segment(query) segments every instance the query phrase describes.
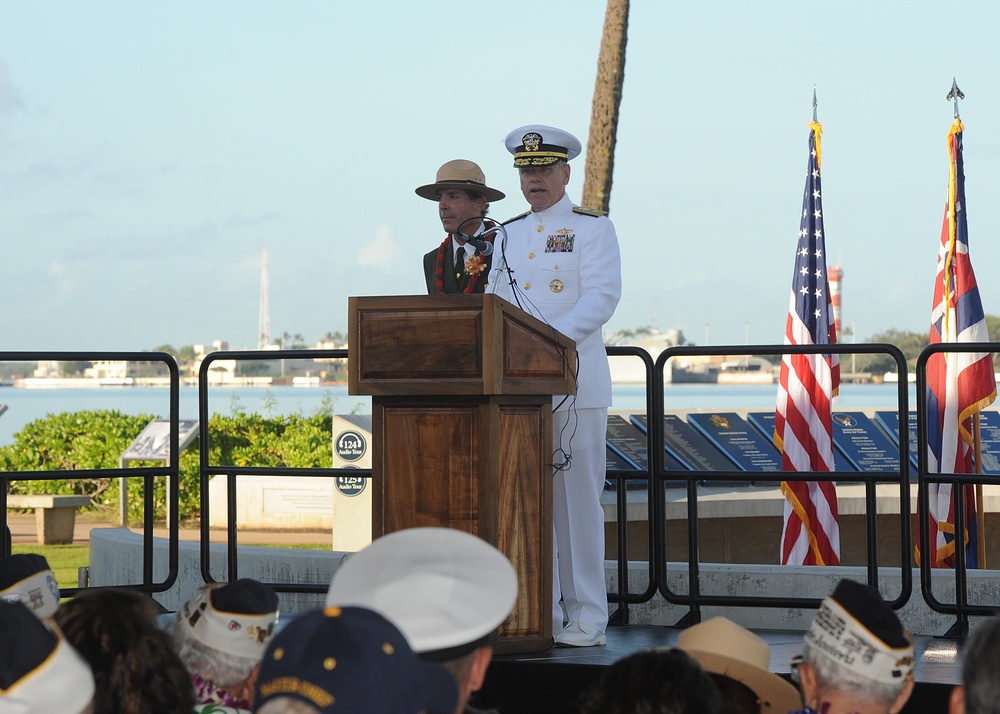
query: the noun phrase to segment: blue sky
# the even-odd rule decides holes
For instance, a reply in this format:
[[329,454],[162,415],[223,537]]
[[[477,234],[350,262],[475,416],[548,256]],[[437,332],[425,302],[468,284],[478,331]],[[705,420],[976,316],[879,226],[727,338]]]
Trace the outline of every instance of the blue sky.
[[[434,205],[412,193],[453,157],[476,160],[507,199],[493,204],[492,216],[503,219],[526,210],[503,138],[513,127],[534,122],[561,126],[586,141],[605,1],[403,2],[27,2],[0,0],[0,275],[5,306],[0,315],[4,349],[135,350],[224,339],[237,348],[256,346],[261,250],[269,250],[271,332],[301,333],[310,343],[328,331],[347,329],[347,296],[423,293],[421,256],[442,239]],[[792,275],[814,83],[824,130],[824,203],[828,250],[844,267],[843,319],[864,338],[885,328],[927,330],[947,176],[946,142],[953,111],[945,96],[955,75],[962,89],[971,252],[987,313],[1000,314],[999,243],[991,206],[1000,189],[1000,101],[996,77],[999,11],[991,2],[970,3],[959,9],[933,2],[719,2],[679,3],[635,0],[632,6],[611,211],[623,250],[624,294],[610,328],[679,327],[696,343],[728,344],[781,342]],[[574,161],[570,195],[580,200],[584,157]]]

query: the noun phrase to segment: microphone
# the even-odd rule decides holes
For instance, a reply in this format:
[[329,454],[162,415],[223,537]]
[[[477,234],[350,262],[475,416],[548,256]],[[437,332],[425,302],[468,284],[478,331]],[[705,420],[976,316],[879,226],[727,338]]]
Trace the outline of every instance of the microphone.
[[477,237],[471,237],[467,241],[476,247],[484,257],[490,256],[493,252],[494,247],[492,243]]
[[461,231],[461,226],[470,221],[482,221],[481,217],[476,217],[468,219],[461,224],[456,231],[457,237],[465,242],[474,246],[484,257],[488,257],[493,253],[494,247],[492,242],[485,240],[485,238],[496,233],[496,228],[492,228],[484,232],[477,236],[471,236]]

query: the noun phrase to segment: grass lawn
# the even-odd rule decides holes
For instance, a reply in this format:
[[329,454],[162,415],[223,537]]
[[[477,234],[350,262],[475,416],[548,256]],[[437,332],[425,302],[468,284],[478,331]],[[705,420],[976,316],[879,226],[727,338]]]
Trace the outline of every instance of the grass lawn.
[[89,565],[89,545],[51,545],[23,544],[12,546],[12,554],[27,553],[36,553],[45,557],[55,576],[60,589],[76,587],[78,583],[78,568]]

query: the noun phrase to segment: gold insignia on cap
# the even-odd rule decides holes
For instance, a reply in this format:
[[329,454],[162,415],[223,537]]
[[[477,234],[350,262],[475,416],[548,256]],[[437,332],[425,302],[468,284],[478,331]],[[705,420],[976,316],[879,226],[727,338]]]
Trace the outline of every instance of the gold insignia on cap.
[[284,655],[284,651],[282,647],[277,647],[273,653],[273,660],[281,660]]
[[522,137],[523,146],[525,151],[538,151],[539,148],[542,142],[542,138],[540,134],[533,132],[529,132]]
[[382,644],[382,649],[385,654],[390,655],[394,654],[394,646],[390,643],[387,642]]
[[559,279],[555,279],[551,281],[549,286],[551,291],[555,293],[558,293],[562,291],[564,287],[564,283]]

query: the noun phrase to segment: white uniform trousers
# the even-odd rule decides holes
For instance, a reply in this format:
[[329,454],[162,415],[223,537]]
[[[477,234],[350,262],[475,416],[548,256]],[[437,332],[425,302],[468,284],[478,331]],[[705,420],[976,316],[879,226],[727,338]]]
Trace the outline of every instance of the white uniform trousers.
[[554,553],[553,558],[553,635],[563,630],[563,613],[559,603],[561,595],[568,620],[581,622],[605,632],[608,621],[607,587],[605,577],[605,535],[603,510],[600,501],[606,477],[606,446],[607,408],[568,409],[564,407],[553,413],[553,438],[554,460],[557,464],[561,459],[560,447],[572,456],[570,468],[555,471],[553,486]]

